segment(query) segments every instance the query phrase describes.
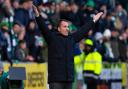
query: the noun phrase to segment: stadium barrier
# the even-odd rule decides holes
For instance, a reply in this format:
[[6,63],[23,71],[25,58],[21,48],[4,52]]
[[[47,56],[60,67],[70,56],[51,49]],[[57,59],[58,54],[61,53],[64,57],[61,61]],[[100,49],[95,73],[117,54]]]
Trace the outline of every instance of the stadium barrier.
[[[16,67],[25,67],[26,69],[26,80],[24,82],[24,89],[47,89],[47,63],[14,63],[13,66]],[[120,63],[105,63],[103,64],[103,68],[102,72],[100,76],[101,80],[104,80],[110,84],[111,85],[106,85],[110,87],[108,89],[117,89],[118,86],[118,89],[122,89],[122,87],[126,87],[128,84],[128,73],[127,69],[128,67],[128,63],[124,63],[118,62]],[[4,63],[4,71],[8,71],[10,65],[8,64],[10,63]],[[100,87],[99,89],[101,89]],[[108,88],[104,88],[106,89]]]
[[[26,80],[24,82],[24,89],[47,89],[47,64],[45,63],[15,63],[14,62],[13,67],[25,67],[26,71]],[[10,67],[9,63],[4,63],[4,71],[8,72],[9,67]]]

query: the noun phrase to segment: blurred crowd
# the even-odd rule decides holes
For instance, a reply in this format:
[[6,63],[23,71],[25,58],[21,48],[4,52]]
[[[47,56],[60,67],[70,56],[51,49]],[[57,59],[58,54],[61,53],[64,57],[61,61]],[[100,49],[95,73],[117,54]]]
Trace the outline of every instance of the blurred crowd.
[[[118,2],[115,3],[115,6],[111,5],[104,1],[110,1],[108,0],[84,0],[84,2],[78,0],[75,0],[71,2],[68,2],[68,0],[62,1],[60,3],[56,3],[52,1],[50,2],[43,3],[43,1],[41,0],[0,0],[0,60],[4,61],[8,61],[11,63],[15,62],[13,61],[32,62],[44,62],[45,60],[43,56],[43,51],[47,46],[39,29],[35,21],[34,11],[33,13],[32,6],[33,4],[37,6],[42,16],[45,20],[45,24],[49,29],[56,28],[58,23],[60,19],[65,19],[70,21],[71,22],[69,28],[71,32],[75,31],[83,25],[89,18],[93,17],[93,15],[100,11],[104,12],[104,14],[101,18],[92,29],[91,28],[89,32],[90,33],[86,34],[85,38],[89,38],[93,40],[95,45],[94,44],[95,49],[101,53],[103,57],[103,61],[128,61],[128,10],[124,9],[123,5]],[[84,49],[84,38],[77,46],[82,50]],[[81,4],[80,1],[83,2]]]

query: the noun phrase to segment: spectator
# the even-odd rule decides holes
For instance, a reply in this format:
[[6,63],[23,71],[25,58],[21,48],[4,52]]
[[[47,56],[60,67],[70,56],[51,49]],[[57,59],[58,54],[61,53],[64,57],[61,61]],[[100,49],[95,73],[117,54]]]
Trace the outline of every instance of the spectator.
[[81,24],[79,15],[80,11],[79,13],[79,6],[78,8],[77,4],[73,3],[71,3],[70,7],[71,11],[69,11],[68,19],[67,20],[71,21],[74,25],[74,26],[78,28],[79,26],[80,28]]
[[57,27],[57,23],[59,22],[60,18],[60,8],[59,4],[55,4],[55,11],[53,15],[52,17],[51,15],[51,21],[54,27]]
[[111,33],[111,37],[110,41],[112,49],[113,54],[115,59],[118,59],[119,61],[119,34],[118,30],[113,30]]
[[80,21],[83,21],[81,22],[82,24],[83,25],[87,19],[92,18],[95,14],[96,13],[95,6],[95,2],[92,0],[88,0],[86,4],[85,5],[85,9],[83,9],[83,11],[81,13],[80,17]]
[[84,63],[83,59],[83,55],[80,49],[79,44],[79,42],[75,47],[75,48],[74,52],[75,50],[74,55],[74,65],[75,69],[74,67],[75,73],[75,78],[74,87],[77,87],[72,89],[83,89],[83,61]]
[[[128,21],[127,21],[127,13],[126,11],[121,4],[117,4],[115,11],[116,10],[116,15],[117,17],[116,18],[117,18],[117,20],[119,20],[120,22],[117,23],[115,22],[115,25],[120,28],[118,30],[124,30],[128,23]],[[121,26],[120,25],[121,25]],[[120,26],[120,27],[119,26]]]
[[[73,52],[75,44],[76,43],[80,41],[85,35],[89,30],[94,23],[98,20],[103,13],[101,12],[94,16],[93,20],[91,18],[88,22],[87,20],[88,23],[84,25],[81,29],[75,32],[70,34],[68,28],[69,22],[65,20],[62,20],[58,23],[57,32],[53,32],[48,29],[44,23],[44,21],[42,17],[40,15],[36,7],[34,6],[33,5],[33,9],[34,11],[36,16],[36,20],[39,27],[48,45],[48,81],[50,89],[72,89],[72,83],[74,79],[74,67]],[[92,21],[94,20],[94,22]]]
[[15,13],[15,10],[19,8],[20,7],[19,0],[12,0],[11,4],[12,2],[12,6],[14,10]]
[[18,40],[24,40],[25,39],[26,31],[25,27],[21,25],[21,29],[19,34],[18,35]]
[[113,58],[114,60],[114,55],[112,51],[111,42],[110,40],[111,36],[111,31],[108,29],[106,29],[103,34],[103,45],[105,48],[105,54],[103,56],[103,60],[107,61],[105,60],[110,61],[114,61]]
[[15,15],[14,14],[13,10],[11,6],[10,0],[1,0],[0,3],[0,21],[1,21],[6,18],[7,19],[11,16]]
[[128,34],[127,36],[126,32],[122,32],[120,36],[119,37],[119,51],[120,57],[119,58],[123,61],[127,61],[127,44]]
[[84,66],[83,71],[84,81],[87,86],[87,89],[97,89],[97,85],[99,80],[99,76],[102,70],[102,57],[100,53],[96,51],[94,51],[94,45],[92,41],[93,40],[87,39],[85,41],[85,48],[84,52],[85,56],[83,60],[84,62]]
[[41,61],[39,62],[43,61],[44,61],[44,60],[41,53],[43,46],[43,40],[40,39],[42,39],[41,35],[36,26],[36,22],[34,20],[30,20],[27,26],[26,31],[25,39],[27,44],[27,47],[29,51],[29,55],[32,55],[34,57],[35,61]]
[[101,23],[102,29],[101,28],[102,32],[104,32],[106,28],[112,30],[110,31],[114,30],[114,22],[112,18],[112,13],[110,11],[106,14],[106,18],[102,20],[104,21]]
[[14,60],[15,59],[15,55],[14,50],[15,50],[17,45],[18,45],[19,40],[19,36],[21,33],[22,28],[21,30],[21,24],[18,22],[14,22],[11,30],[11,37],[12,51],[12,59]]
[[31,55],[28,54],[28,50],[26,44],[27,43],[23,40],[20,40],[18,45],[15,51],[15,54],[18,61],[26,62],[30,62],[29,61],[31,62],[35,60],[34,59]]
[[20,0],[20,7],[19,8],[15,10],[14,20],[20,22],[22,25],[27,26],[28,22],[30,18],[29,14],[29,10],[31,7],[29,5],[30,2],[31,4],[32,0]]
[[107,22],[107,18],[106,20],[107,16],[106,18],[108,10],[107,9],[107,5],[105,4],[106,5],[101,5],[100,10],[104,12],[104,13],[101,18],[96,24],[96,28],[97,30],[95,31],[99,30],[97,31],[103,33],[105,29]]
[[103,34],[101,32],[97,32],[94,37],[94,42],[95,50],[99,52],[102,56],[105,54],[105,49],[103,45]]
[[11,39],[10,35],[9,24],[6,22],[2,22],[0,25],[1,29],[0,34],[1,32],[1,38],[0,38],[1,40],[0,45],[1,43],[2,51],[2,60],[11,62],[12,51],[11,44]]

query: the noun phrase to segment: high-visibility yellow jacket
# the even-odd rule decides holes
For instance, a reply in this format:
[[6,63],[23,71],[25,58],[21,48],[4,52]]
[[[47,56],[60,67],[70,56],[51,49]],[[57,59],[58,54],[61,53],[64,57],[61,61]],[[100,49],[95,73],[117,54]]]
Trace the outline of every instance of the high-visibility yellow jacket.
[[83,61],[82,54],[74,56],[74,60],[75,70],[77,72],[82,72],[83,70],[83,63],[84,65]]
[[96,52],[93,52],[89,53],[89,54],[85,56],[84,61],[84,67],[83,72],[84,70],[84,76],[89,77],[91,77],[98,78],[98,77],[100,74],[102,70],[102,57],[100,53]]

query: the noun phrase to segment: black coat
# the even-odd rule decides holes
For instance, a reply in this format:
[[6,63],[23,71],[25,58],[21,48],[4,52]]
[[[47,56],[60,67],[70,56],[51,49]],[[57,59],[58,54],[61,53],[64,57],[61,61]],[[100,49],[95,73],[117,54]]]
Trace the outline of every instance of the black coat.
[[36,20],[39,27],[40,28],[43,35],[45,39],[48,44],[48,82],[72,82],[74,78],[74,49],[75,43],[79,42],[82,38],[84,38],[87,33],[93,24],[94,24],[92,20],[90,19],[86,25],[85,25],[80,29],[76,32],[73,32],[75,33],[68,35],[70,36],[64,36],[58,32],[54,32],[49,30],[48,29],[45,24],[43,20],[40,15],[40,17],[37,17]]

